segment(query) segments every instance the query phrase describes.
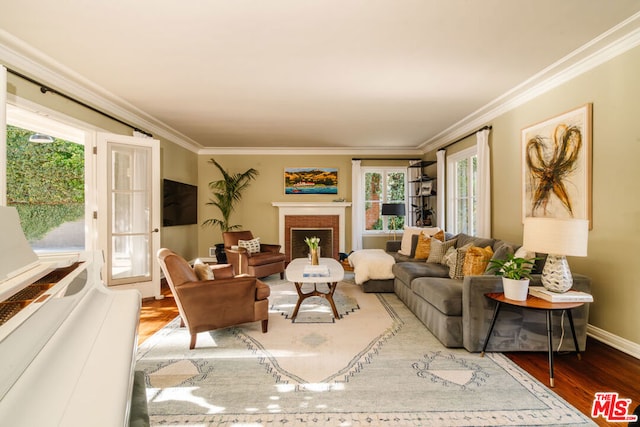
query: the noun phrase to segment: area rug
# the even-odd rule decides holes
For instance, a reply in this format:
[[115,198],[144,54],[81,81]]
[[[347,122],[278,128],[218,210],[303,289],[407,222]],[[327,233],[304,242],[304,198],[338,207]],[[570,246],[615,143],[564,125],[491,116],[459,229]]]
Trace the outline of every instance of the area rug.
[[272,300],[281,301],[272,307],[268,333],[262,335],[259,322],[199,335],[196,349],[188,351],[189,335],[176,319],[139,347],[136,369],[145,371],[151,425],[242,426],[388,426],[595,425],[592,421],[499,353],[489,353],[483,358],[466,350],[445,348],[404,305],[394,294],[365,294],[349,277],[338,285],[340,318],[327,321],[293,323],[286,313],[287,300],[298,299],[292,283],[272,282]]
[[[296,317],[292,320],[291,316],[299,297],[292,283],[285,280],[272,279],[267,281],[271,288],[272,293],[269,299],[272,312],[278,313],[294,323],[333,323],[360,308],[355,297],[354,292],[361,293],[359,287],[355,287],[352,283],[346,282],[339,283],[338,288],[342,288],[334,294],[333,299],[339,314],[339,319],[335,319],[330,305],[326,298],[315,296],[309,297],[303,300]],[[302,292],[309,293],[315,289],[320,292],[325,293],[330,292],[326,283],[318,283],[316,284],[302,284]]]

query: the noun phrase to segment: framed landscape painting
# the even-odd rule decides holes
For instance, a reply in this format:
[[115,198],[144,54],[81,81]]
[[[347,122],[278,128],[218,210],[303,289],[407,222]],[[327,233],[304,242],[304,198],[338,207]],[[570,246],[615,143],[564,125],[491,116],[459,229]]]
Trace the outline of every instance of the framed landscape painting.
[[521,137],[522,149],[522,192],[523,196],[522,205],[523,219],[527,217],[542,217],[588,219],[591,223],[591,156],[592,134],[592,105],[591,103],[523,129]]
[[285,194],[338,194],[338,168],[325,168],[309,167],[307,168],[285,168],[284,174],[285,190]]

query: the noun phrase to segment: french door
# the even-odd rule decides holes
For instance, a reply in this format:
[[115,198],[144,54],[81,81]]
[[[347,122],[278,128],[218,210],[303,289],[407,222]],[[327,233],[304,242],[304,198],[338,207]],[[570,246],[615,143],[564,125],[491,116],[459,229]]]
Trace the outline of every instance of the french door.
[[160,270],[156,255],[160,245],[160,198],[159,141],[148,138],[140,138],[118,135],[99,133],[97,147],[98,214],[99,244],[105,256],[105,268],[103,279],[107,285],[120,288],[137,288],[143,296],[160,298]]

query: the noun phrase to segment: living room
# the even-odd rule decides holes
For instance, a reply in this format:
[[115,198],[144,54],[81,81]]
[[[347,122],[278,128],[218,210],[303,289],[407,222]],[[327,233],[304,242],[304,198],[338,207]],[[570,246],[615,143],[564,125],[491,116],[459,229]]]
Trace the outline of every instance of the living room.
[[[498,98],[490,104],[467,110],[465,119],[440,129],[443,133],[418,149],[397,149],[380,147],[368,151],[337,147],[325,148],[321,141],[316,146],[260,148],[239,146],[221,148],[190,145],[183,140],[169,138],[170,132],[152,132],[160,141],[162,178],[198,185],[198,224],[161,228],[161,246],[171,248],[188,259],[209,256],[210,248],[223,240],[218,229],[201,225],[206,219],[217,216],[216,210],[206,204],[210,197],[208,183],[220,177],[209,161],[213,158],[231,172],[240,172],[252,167],[259,171],[259,176],[247,189],[233,217],[234,222],[258,236],[265,242],[279,242],[278,209],[273,202],[332,202],[337,199],[352,200],[352,158],[367,157],[365,164],[375,166],[406,164],[405,160],[386,160],[391,158],[435,160],[437,150],[462,136],[470,135],[446,149],[449,155],[476,144],[475,130],[490,124],[489,142],[491,149],[491,233],[493,237],[515,242],[522,242],[522,172],[521,131],[527,127],[587,104],[593,105],[591,160],[590,169],[591,183],[589,247],[588,257],[570,257],[571,271],[591,277],[594,301],[590,306],[588,336],[640,359],[640,332],[638,328],[636,301],[640,300],[634,256],[640,241],[640,200],[635,196],[634,185],[638,175],[635,161],[639,154],[640,126],[637,116],[640,111],[640,82],[637,77],[640,66],[640,38],[636,29],[615,40],[599,39],[600,49],[590,55],[577,58],[574,65],[556,74],[549,71],[538,84],[502,102]],[[60,97],[41,93],[38,86],[8,72],[7,79],[9,102],[26,102],[113,133],[131,134],[128,127]],[[283,171],[294,167],[334,168],[338,170],[338,191],[332,195],[285,195]],[[25,71],[43,83],[65,85],[65,79],[37,69],[46,66],[47,60],[30,69],[28,49],[17,55],[19,43],[7,32],[0,39],[0,60],[7,68]],[[345,253],[354,248],[351,214],[356,205],[347,209],[345,232]],[[363,239],[365,248],[382,248],[389,233]],[[127,113],[127,117],[139,120],[134,125],[144,128],[149,121],[146,116]],[[111,114],[122,113],[122,107],[109,102],[103,104],[112,107]],[[84,88],[71,95],[80,96],[90,93]]]

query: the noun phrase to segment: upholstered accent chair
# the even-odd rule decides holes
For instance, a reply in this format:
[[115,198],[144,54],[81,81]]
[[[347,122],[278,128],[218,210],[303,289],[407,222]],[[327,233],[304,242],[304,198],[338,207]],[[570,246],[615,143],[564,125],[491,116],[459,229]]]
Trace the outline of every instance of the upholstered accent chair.
[[[285,262],[285,254],[280,252],[281,245],[273,244],[257,243],[258,239],[254,238],[251,231],[230,231],[222,233],[227,261],[234,266],[235,270],[239,274],[248,274],[259,278],[268,276],[276,273],[280,273],[280,278],[284,280]],[[247,244],[247,248],[242,246],[243,242]]]
[[268,326],[269,306],[268,296],[271,294],[269,286],[254,277],[248,276],[235,276],[232,265],[214,266],[212,273],[214,278],[210,280],[200,280],[195,271],[184,258],[166,248],[162,248],[158,252],[157,257],[176,302],[182,321],[182,325],[187,327],[191,335],[190,349],[195,348],[196,340],[198,333],[261,320],[262,332],[266,334]]

